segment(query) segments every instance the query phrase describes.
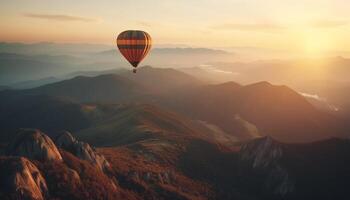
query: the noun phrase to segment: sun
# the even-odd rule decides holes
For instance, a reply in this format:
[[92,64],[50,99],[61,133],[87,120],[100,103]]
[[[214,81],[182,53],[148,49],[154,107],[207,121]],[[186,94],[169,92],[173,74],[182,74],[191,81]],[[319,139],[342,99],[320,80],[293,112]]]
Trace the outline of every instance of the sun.
[[321,57],[326,55],[330,50],[331,44],[330,37],[326,34],[322,32],[318,31],[307,31],[303,38],[303,52],[305,57]]
[[304,29],[300,38],[300,54],[301,58],[296,64],[295,70],[300,71],[300,70],[304,73],[304,78],[311,80],[320,80],[326,78],[328,75],[327,70],[327,66],[330,62],[329,58],[330,58],[333,46],[332,38],[329,33],[325,30]]

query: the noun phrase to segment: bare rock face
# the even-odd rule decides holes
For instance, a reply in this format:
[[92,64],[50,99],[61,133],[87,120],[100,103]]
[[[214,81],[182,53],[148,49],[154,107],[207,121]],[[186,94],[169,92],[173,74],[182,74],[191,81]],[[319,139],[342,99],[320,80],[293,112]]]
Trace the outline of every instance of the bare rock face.
[[31,159],[35,160],[48,161],[58,161],[63,160],[56,146],[50,138],[39,130],[35,129],[22,129],[14,140],[9,146],[7,150],[7,155],[18,156],[22,156]]
[[108,170],[110,167],[110,165],[103,155],[101,155],[98,153],[87,143],[79,141],[74,138],[71,133],[65,131],[60,135],[59,135],[55,141],[56,145],[61,148],[71,153],[77,157],[83,160],[86,160],[100,169],[104,171]]
[[283,145],[269,137],[264,137],[252,141],[242,146],[240,152],[239,157],[239,161],[241,174],[243,174],[250,180],[248,181],[251,185],[258,184],[261,190],[271,194],[283,197],[295,191],[295,184],[287,169],[284,166],[282,161],[281,161],[284,155],[283,152]]
[[269,137],[265,137],[267,138],[258,139],[253,141],[246,144],[241,147],[240,156],[240,160],[251,162],[253,168],[266,167],[267,167],[280,159],[282,155],[282,147],[271,138]]
[[5,199],[23,199],[40,200],[48,198],[48,188],[45,180],[36,166],[32,162],[25,158],[21,157],[0,157],[0,172],[1,176],[0,181],[0,193],[5,195]]
[[63,149],[68,150],[73,150],[74,143],[78,142],[72,135],[72,134],[67,131],[64,131],[56,138],[55,143],[57,146]]

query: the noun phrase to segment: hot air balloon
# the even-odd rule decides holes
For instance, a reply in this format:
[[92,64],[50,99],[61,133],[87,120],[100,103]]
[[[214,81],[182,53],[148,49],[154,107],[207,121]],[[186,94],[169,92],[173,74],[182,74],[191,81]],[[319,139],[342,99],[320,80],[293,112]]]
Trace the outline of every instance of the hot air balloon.
[[151,47],[152,40],[149,34],[143,31],[139,30],[128,30],[119,34],[117,38],[117,45],[119,50],[123,56],[127,59],[130,64],[134,67],[133,72],[136,73],[136,68],[141,61],[145,58],[149,51],[150,51]]

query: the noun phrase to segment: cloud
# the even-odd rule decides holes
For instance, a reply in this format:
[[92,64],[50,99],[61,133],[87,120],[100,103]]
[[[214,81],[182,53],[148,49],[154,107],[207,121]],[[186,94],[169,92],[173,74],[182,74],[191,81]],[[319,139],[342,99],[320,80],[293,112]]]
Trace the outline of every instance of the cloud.
[[137,21],[136,24],[140,26],[151,28],[152,26],[153,25],[149,22],[143,21]]
[[140,26],[146,28],[166,28],[167,26],[166,24],[155,21],[135,21],[134,24],[138,26]]
[[285,29],[286,28],[278,24],[270,23],[230,23],[226,24],[223,24],[210,27],[213,29],[219,30],[229,30],[248,31],[272,31]]
[[240,74],[237,72],[227,71],[215,68],[214,66],[207,64],[200,64],[198,67],[207,71],[219,73],[229,74],[238,75]]
[[340,110],[337,106],[334,105],[329,103],[326,98],[323,98],[316,94],[312,94],[300,92],[299,93],[306,98],[312,99],[320,102],[324,104],[329,109],[333,111],[337,111],[336,112]]
[[63,14],[46,14],[30,13],[27,13],[23,14],[23,16],[31,18],[44,19],[48,20],[61,21],[76,21],[87,22],[91,22],[98,21],[97,19],[84,17],[82,16],[67,15]]
[[314,99],[319,101],[326,102],[326,99],[325,98],[321,98],[320,96],[316,94],[312,94],[300,92],[301,95],[308,98]]
[[347,25],[348,23],[348,21],[344,20],[332,20],[328,19],[326,20],[322,19],[324,20],[316,20],[311,22],[310,25],[315,28],[334,28]]

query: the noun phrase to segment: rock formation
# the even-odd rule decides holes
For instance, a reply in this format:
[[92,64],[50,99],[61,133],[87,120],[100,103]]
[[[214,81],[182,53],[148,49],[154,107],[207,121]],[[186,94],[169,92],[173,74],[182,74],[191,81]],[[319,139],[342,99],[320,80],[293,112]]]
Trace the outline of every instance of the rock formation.
[[48,188],[45,180],[40,172],[36,166],[32,162],[25,158],[21,157],[0,157],[0,171],[1,175],[0,182],[0,193],[8,193],[12,194],[11,199],[31,199],[40,200],[45,199],[48,195]]
[[71,133],[70,133],[66,131],[59,135],[55,141],[55,142],[58,147],[63,149],[71,153],[77,157],[83,160],[86,160],[100,169],[104,171],[108,170],[110,167],[110,165],[103,155],[101,155],[98,153],[87,143],[79,141],[74,138]]
[[287,170],[283,165],[281,161],[282,157],[284,156],[283,151],[283,145],[269,137],[264,137],[252,141],[242,146],[239,155],[239,162],[241,174],[248,177],[250,180],[251,186],[259,182],[263,184],[258,187],[262,186],[261,190],[269,194],[280,196],[285,196],[293,192],[295,188],[295,184]]
[[7,155],[18,156],[22,156],[31,159],[35,160],[48,161],[58,161],[63,160],[57,148],[50,138],[39,130],[35,129],[21,129],[18,133],[13,142],[8,146],[7,151]]

